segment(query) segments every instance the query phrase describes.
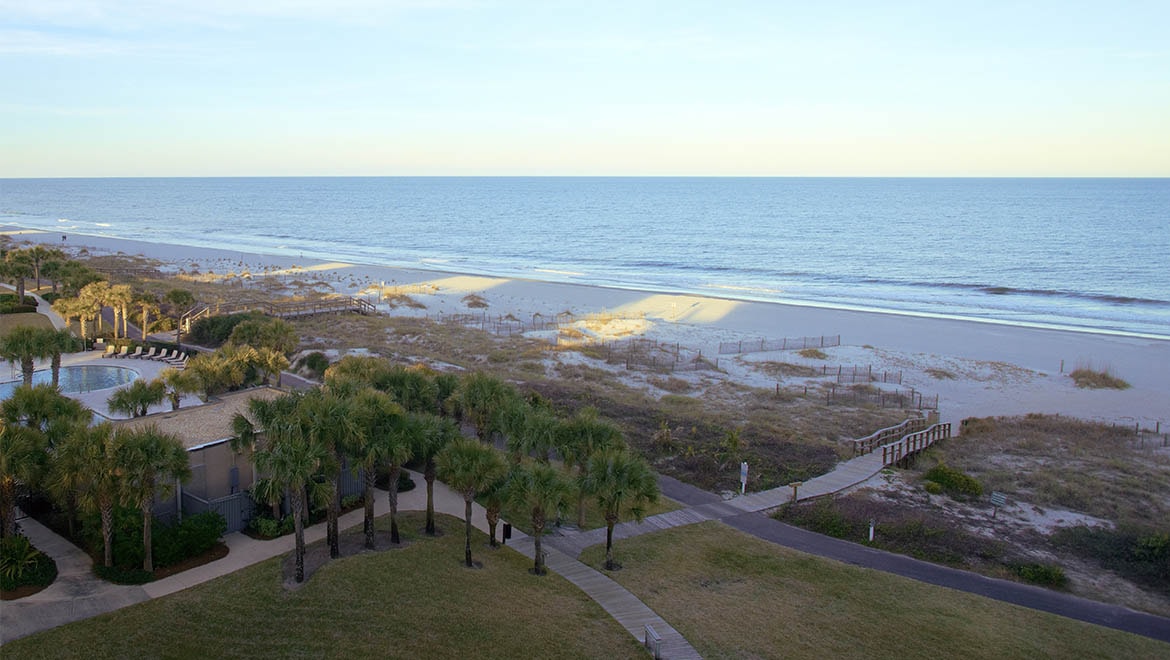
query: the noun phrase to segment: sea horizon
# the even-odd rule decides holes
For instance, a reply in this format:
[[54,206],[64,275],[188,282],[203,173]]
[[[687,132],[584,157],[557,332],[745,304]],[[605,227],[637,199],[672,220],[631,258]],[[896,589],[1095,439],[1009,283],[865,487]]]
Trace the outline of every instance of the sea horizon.
[[36,229],[222,249],[226,243],[241,251],[443,272],[455,272],[754,301],[936,317],[1170,340],[1170,277],[1157,268],[1170,243],[1161,209],[1170,208],[1170,180],[1160,178],[1076,177],[618,177],[562,176],[358,177],[147,177],[0,179],[0,222]]

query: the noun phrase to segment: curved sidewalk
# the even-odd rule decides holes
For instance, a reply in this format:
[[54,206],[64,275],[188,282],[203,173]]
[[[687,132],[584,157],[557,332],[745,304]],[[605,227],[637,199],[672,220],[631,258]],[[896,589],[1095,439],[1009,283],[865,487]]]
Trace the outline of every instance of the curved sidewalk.
[[[627,522],[615,526],[614,540],[709,520],[719,520],[732,527],[761,539],[806,553],[901,576],[1163,641],[1170,643],[1170,619],[1116,605],[1103,603],[1022,583],[987,577],[976,573],[939,565],[815,533],[779,522],[763,513],[791,501],[791,488],[784,487],[723,501],[720,497],[669,477],[659,476],[660,488],[667,497],[689,505],[685,508],[649,517],[640,522]],[[798,500],[806,500],[846,489],[863,482],[882,470],[881,459],[870,454],[842,462],[834,471],[805,483],[798,492]],[[606,542],[603,528],[581,532],[569,532],[545,542],[575,558],[587,547]]]
[[[257,540],[240,533],[227,534],[224,539],[230,553],[224,558],[142,586],[112,585],[93,576],[89,556],[31,518],[20,522],[31,541],[58,562],[59,578],[42,592],[19,600],[0,602],[0,644],[37,632],[182,590],[293,550],[295,539],[289,535],[266,541]],[[663,658],[696,658],[700,657],[678,632],[628,591],[599,572],[552,548],[546,549],[548,566],[577,586],[600,605],[640,642],[643,637],[643,625],[650,623],[663,639]],[[462,497],[437,481],[434,490],[436,511],[462,520],[465,505]],[[399,496],[399,511],[420,511],[426,508],[425,482],[419,473],[410,472],[418,487]],[[508,547],[530,558],[535,557],[532,539],[515,529]],[[339,527],[345,529],[361,524],[365,515],[360,509],[341,516]],[[325,538],[325,524],[321,523],[305,529],[306,544]],[[485,512],[478,504],[473,504],[473,526],[487,532]],[[379,491],[375,501],[375,514],[380,516],[389,512],[386,491]]]

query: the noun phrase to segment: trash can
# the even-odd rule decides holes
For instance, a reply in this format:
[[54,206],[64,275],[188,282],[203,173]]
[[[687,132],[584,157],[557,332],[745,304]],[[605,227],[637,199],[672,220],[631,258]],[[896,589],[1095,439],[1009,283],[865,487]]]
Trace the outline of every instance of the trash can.
[[505,544],[507,540],[511,538],[512,534],[512,524],[505,522],[503,525],[502,537]]

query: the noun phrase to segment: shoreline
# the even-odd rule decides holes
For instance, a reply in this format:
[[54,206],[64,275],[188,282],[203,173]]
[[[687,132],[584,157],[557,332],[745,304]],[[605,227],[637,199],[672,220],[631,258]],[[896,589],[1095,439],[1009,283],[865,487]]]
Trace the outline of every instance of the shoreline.
[[[518,316],[603,313],[642,318],[639,326],[615,328],[615,338],[633,333],[717,355],[719,341],[842,335],[842,346],[828,351],[834,364],[868,364],[911,373],[908,385],[928,394],[939,393],[944,420],[953,421],[970,416],[1054,413],[1152,428],[1170,426],[1170,382],[1163,370],[1170,361],[1170,341],[1159,337],[1028,326],[974,319],[779,302],[761,302],[715,296],[664,292],[401,267],[348,263],[70,233],[65,246],[56,240],[60,234],[8,225],[0,229],[18,243],[27,241],[74,249],[84,247],[98,254],[140,255],[184,268],[193,265],[222,274],[248,268],[258,277],[262,268],[303,268],[305,275],[330,280],[335,291],[360,297],[371,286],[425,287],[434,293],[410,294],[426,305],[425,315],[468,313],[462,298],[472,293],[483,297],[489,305],[486,314]],[[1132,384],[1129,390],[1079,390],[1060,371],[1063,364],[1065,374],[1083,364],[1109,370]],[[764,359],[809,363],[792,352],[721,357],[721,364],[740,365]],[[956,373],[954,380],[928,376],[931,370]],[[394,315],[419,316],[418,310],[396,309]]]

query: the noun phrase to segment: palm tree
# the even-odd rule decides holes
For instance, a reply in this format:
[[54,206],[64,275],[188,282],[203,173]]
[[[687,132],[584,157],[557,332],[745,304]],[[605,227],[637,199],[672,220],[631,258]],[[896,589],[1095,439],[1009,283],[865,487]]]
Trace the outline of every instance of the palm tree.
[[[288,422],[294,419],[301,394],[291,393],[275,399],[269,400],[254,398],[249,400],[246,414],[236,413],[232,421],[233,436],[230,440],[230,446],[233,452],[252,456],[253,461],[257,462],[257,454],[265,449],[269,435],[265,429],[270,428],[275,429],[274,438],[278,439],[292,432],[295,427]],[[279,488],[266,488],[272,497]],[[266,479],[269,484],[281,484],[275,480]],[[299,516],[301,512],[297,509],[293,513]],[[273,498],[266,498],[272,504]],[[258,468],[253,472],[259,474]],[[279,507],[278,500],[274,506]],[[275,513],[273,517],[280,518]]]
[[75,351],[77,347],[77,340],[68,329],[63,328],[51,331],[45,336],[46,346],[50,350],[52,385],[55,387],[59,386],[59,379],[62,354]]
[[439,453],[436,459],[439,475],[450,487],[463,495],[465,502],[465,565],[470,568],[474,566],[471,553],[472,503],[476,495],[501,476],[506,470],[506,463],[493,448],[472,440],[460,438],[447,446]]
[[[354,414],[361,431],[356,444],[348,448],[348,452],[355,460],[355,467],[360,467],[364,473],[363,493],[365,548],[374,549],[374,490],[378,466],[388,462],[399,467],[409,458],[402,450],[402,430],[404,415],[403,409],[386,394],[367,387],[356,394],[354,400]],[[391,543],[399,543],[396,515],[397,511],[397,476],[395,472],[388,483],[391,520]]]
[[563,424],[551,411],[542,407],[533,407],[521,402],[518,406],[522,411],[513,419],[507,439],[507,446],[517,464],[520,457],[535,455],[537,459],[544,463],[549,463],[551,450],[559,444],[559,438],[562,432]]
[[[606,420],[599,419],[596,409],[584,408],[565,424],[558,448],[566,466],[576,466],[578,479],[583,479],[588,474],[589,460],[595,453],[610,449],[624,449],[625,445],[620,428]],[[584,514],[585,493],[581,490],[578,494],[577,523],[579,529],[585,525]]]
[[107,400],[107,406],[111,412],[123,414],[133,417],[142,417],[148,413],[151,406],[159,404],[166,398],[167,386],[163,381],[158,379],[147,382],[143,379],[137,379],[127,386],[116,390]]
[[0,536],[7,538],[15,535],[15,513],[17,488],[18,484],[32,484],[39,477],[46,458],[45,446],[46,441],[43,435],[34,429],[4,423],[0,428]]
[[3,270],[6,277],[14,281],[18,303],[23,304],[24,297],[26,292],[25,280],[34,275],[34,264],[32,256],[26,249],[9,250],[4,256],[4,265]]
[[52,330],[30,326],[17,326],[0,338],[0,356],[12,364],[19,364],[22,372],[23,384],[31,387],[35,368],[35,360],[51,357],[53,352],[50,342],[49,335],[53,334]]
[[170,400],[173,410],[179,410],[182,396],[187,393],[193,393],[201,391],[202,383],[194,372],[167,367],[160,372],[158,378],[165,385],[166,395]]
[[644,505],[658,501],[659,491],[656,477],[644,460],[625,451],[611,449],[590,456],[588,471],[581,475],[579,485],[582,491],[594,497],[602,510],[606,521],[607,531],[605,568],[611,571],[621,567],[613,560],[613,530],[623,510],[628,510],[638,521],[642,519]]
[[114,337],[118,338],[118,327],[120,321],[122,328],[122,336],[128,338],[128,310],[133,300],[133,291],[130,285],[121,284],[109,286],[105,301],[113,309],[114,315]]
[[536,462],[518,466],[513,471],[507,485],[508,500],[518,507],[531,512],[531,517],[535,555],[533,573],[537,575],[546,575],[544,554],[542,550],[542,535],[549,516],[554,514],[566,504],[571,491],[571,484],[566,480],[561,471],[547,464]]
[[196,300],[194,295],[190,291],[183,289],[175,288],[167,292],[164,296],[163,301],[167,303],[170,310],[170,315],[174,317],[176,322],[176,343],[181,349],[182,317],[194,304]]
[[123,477],[123,500],[126,504],[139,506],[143,517],[143,546],[144,550],[143,571],[153,572],[152,537],[152,506],[156,496],[166,497],[173,491],[176,481],[182,481],[190,476],[189,458],[181,442],[176,436],[162,432],[152,425],[145,428],[123,431],[121,440],[118,444],[118,461]]
[[453,396],[461,416],[470,420],[475,427],[477,435],[481,441],[486,441],[495,429],[494,422],[498,412],[508,400],[515,397],[515,391],[501,379],[481,372],[473,372],[463,377],[458,389]]
[[490,484],[479,494],[485,510],[485,516],[489,529],[489,545],[493,548],[498,547],[496,532],[502,509],[507,499],[507,492],[506,487],[511,474],[506,474]]
[[254,366],[259,373],[261,383],[267,385],[272,375],[276,374],[276,381],[275,386],[280,388],[282,372],[288,368],[290,363],[285,354],[270,348],[262,347],[255,349],[256,358]]
[[153,293],[147,292],[140,292],[134,297],[133,304],[139,309],[141,317],[141,339],[145,342],[149,331],[150,321],[150,317],[152,313],[158,314],[160,310],[157,297]]
[[344,446],[353,444],[360,435],[361,430],[353,416],[349,400],[322,389],[308,391],[298,404],[297,415],[305,436],[311,442],[320,444],[333,459],[327,466],[326,476],[333,485],[333,492],[327,506],[327,539],[332,559],[340,556],[338,521],[340,516],[341,460]]
[[7,425],[21,425],[43,433],[50,447],[55,447],[77,424],[88,425],[92,418],[92,412],[75,399],[62,394],[54,387],[48,384],[41,384],[33,386],[18,386],[9,398],[0,403],[0,415]]
[[313,478],[331,459],[325,447],[311,441],[296,430],[294,424],[284,423],[265,427],[269,442],[255,454],[258,467],[266,472],[274,482],[282,484],[290,495],[294,519],[295,547],[295,579],[299,583],[304,581],[304,557],[305,553],[304,522],[300,514],[305,505],[305,493],[307,488],[322,489],[326,497],[331,484],[317,484]]
[[104,326],[102,311],[107,304],[111,293],[111,287],[108,281],[100,280],[88,284],[83,287],[79,293],[78,298],[83,301],[92,312],[92,319],[95,315],[98,322],[98,331],[101,332]]
[[84,510],[97,512],[100,517],[104,552],[103,561],[106,568],[113,565],[112,551],[113,509],[118,500],[123,482],[121,466],[119,462],[119,446],[126,434],[116,433],[108,421],[92,427],[78,426],[56,450],[52,458],[50,489],[60,500],[74,501]]
[[427,496],[425,534],[433,537],[436,533],[434,510],[434,484],[437,474],[436,456],[448,445],[460,437],[458,426],[453,420],[432,415],[424,415],[417,418],[422,422],[414,438],[414,456],[423,462],[423,472]]
[[66,259],[64,252],[59,249],[53,248],[47,248],[42,245],[36,245],[29,249],[28,252],[32,262],[33,276],[36,282],[36,289],[39,290],[41,286],[41,278],[43,273],[50,263],[63,263]]

